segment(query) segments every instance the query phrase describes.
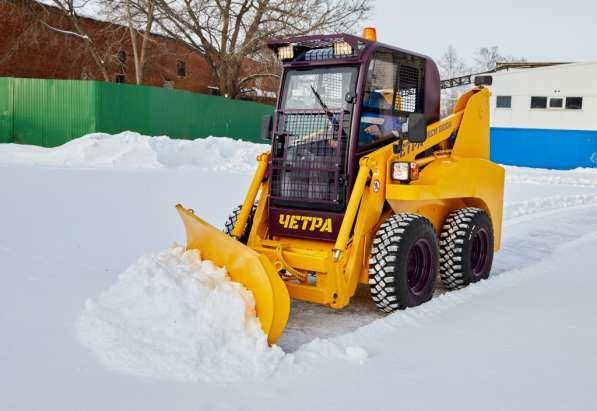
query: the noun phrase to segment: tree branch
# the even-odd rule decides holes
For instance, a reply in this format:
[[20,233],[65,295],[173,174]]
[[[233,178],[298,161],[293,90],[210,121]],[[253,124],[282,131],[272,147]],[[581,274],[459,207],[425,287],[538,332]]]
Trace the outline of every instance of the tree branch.
[[51,30],[62,34],[74,36],[81,39],[88,41],[90,40],[89,36],[85,34],[81,34],[71,31],[60,29],[59,29],[48,24],[44,21],[41,21],[42,25]]

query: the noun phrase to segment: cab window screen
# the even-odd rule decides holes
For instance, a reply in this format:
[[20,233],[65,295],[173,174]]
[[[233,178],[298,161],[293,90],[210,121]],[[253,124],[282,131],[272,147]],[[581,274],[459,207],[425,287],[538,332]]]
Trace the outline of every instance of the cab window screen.
[[397,67],[390,52],[378,52],[375,57],[370,63],[365,92],[363,98],[363,107],[370,110],[380,111],[391,110],[394,97],[394,89],[396,82]]
[[369,65],[366,84],[363,97],[359,135],[359,146],[366,146],[387,139],[395,138],[403,127],[409,114],[423,111],[423,75],[424,59],[398,51],[386,50],[380,50],[375,54]]

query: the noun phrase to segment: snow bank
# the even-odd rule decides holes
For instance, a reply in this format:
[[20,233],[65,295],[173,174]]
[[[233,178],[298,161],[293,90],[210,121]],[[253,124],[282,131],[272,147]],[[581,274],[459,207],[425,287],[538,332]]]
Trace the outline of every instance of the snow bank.
[[[0,164],[34,165],[55,167],[136,169],[175,168],[191,167],[203,170],[226,171],[246,171],[255,169],[257,155],[269,149],[269,145],[237,140],[226,137],[210,137],[193,140],[172,139],[166,136],[150,137],[135,132],[127,131],[115,135],[96,133],[86,135],[54,148],[15,144],[0,144]],[[563,184],[583,186],[597,186],[597,169],[580,168],[573,170],[549,170],[510,166],[505,166],[507,172],[506,177],[508,182],[539,184]]]
[[252,380],[265,378],[273,372],[285,353],[277,346],[269,347],[254,311],[254,298],[241,284],[230,281],[224,269],[216,268],[210,261],[201,261],[198,252],[177,247],[156,255],[146,255],[119,276],[117,283],[95,299],[88,301],[76,324],[77,334],[82,344],[91,349],[108,368],[136,375],[172,379],[183,382]]
[[0,144],[0,164],[14,164],[62,167],[103,168],[170,168],[193,167],[205,170],[216,170],[244,171],[254,169],[257,155],[267,150],[269,146],[222,137],[211,137],[194,140],[185,140],[171,139],[165,136],[149,137],[133,132],[124,132],[116,135],[97,133],[87,135],[54,148],[45,148],[36,146],[13,144]]

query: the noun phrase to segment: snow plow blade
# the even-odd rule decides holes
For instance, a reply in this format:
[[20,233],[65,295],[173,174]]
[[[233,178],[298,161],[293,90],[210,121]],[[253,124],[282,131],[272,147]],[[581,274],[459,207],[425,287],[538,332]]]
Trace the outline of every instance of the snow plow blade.
[[183,221],[185,227],[187,239],[187,249],[196,249],[200,251],[202,259],[211,261],[218,266],[225,267],[231,279],[242,284],[253,293],[256,305],[256,314],[260,321],[262,329],[268,337],[268,343],[273,344],[279,338],[288,320],[290,309],[290,297],[286,286],[268,259],[262,255],[214,227],[195,215],[192,210],[186,209],[179,203],[176,207]]

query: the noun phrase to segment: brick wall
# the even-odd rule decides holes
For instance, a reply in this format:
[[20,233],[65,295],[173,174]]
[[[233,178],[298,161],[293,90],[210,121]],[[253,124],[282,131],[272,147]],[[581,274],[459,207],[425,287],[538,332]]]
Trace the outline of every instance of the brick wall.
[[[74,36],[57,32],[49,29],[40,22],[39,16],[44,15],[43,20],[51,26],[65,30],[74,31],[69,19],[59,10],[53,7],[44,6],[32,0],[0,0],[0,14],[2,21],[0,25],[0,76],[15,77],[59,79],[80,79],[103,80],[101,73],[90,53],[86,50],[85,41]],[[161,36],[153,35],[148,52],[143,84],[160,87],[169,86],[178,89],[210,94],[209,86],[216,86],[204,59],[190,48],[181,42]],[[128,28],[88,18],[81,18],[80,23],[101,51],[103,60],[108,62],[110,81],[116,81],[117,76],[124,75],[123,82],[135,84],[135,73],[133,55]],[[180,76],[177,72],[177,65],[180,60],[186,65],[186,75]],[[124,63],[118,58],[127,55]]]

